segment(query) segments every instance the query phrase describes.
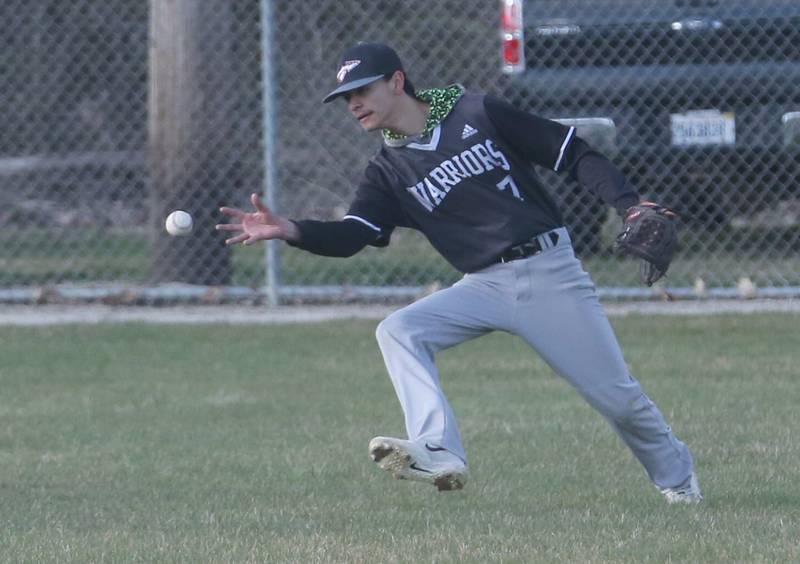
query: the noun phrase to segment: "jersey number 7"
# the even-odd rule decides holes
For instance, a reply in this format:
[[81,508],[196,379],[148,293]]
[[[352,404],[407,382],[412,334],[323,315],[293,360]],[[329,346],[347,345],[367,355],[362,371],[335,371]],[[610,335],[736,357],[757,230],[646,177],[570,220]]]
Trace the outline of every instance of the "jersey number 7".
[[497,183],[497,187],[501,192],[509,188],[512,192],[513,196],[522,201],[524,200],[520,193],[519,189],[511,175],[506,175],[501,181]]

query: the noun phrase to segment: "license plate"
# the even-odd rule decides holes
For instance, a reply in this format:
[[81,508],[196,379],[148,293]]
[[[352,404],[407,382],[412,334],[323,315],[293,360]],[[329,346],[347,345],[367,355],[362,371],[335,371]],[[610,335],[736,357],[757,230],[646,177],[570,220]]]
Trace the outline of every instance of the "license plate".
[[720,112],[716,110],[698,110],[679,114],[671,114],[670,119],[671,125],[672,145],[679,146],[735,145],[735,118],[732,112]]

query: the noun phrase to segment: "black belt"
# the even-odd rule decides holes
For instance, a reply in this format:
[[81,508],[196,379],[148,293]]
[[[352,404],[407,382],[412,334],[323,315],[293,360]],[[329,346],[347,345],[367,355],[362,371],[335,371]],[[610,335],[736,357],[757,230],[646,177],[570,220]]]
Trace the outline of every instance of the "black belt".
[[551,246],[555,246],[559,239],[559,234],[553,230],[542,235],[533,237],[531,240],[514,246],[510,248],[499,257],[498,262],[504,263],[529,257],[538,254],[544,250],[538,237],[545,236],[552,242]]

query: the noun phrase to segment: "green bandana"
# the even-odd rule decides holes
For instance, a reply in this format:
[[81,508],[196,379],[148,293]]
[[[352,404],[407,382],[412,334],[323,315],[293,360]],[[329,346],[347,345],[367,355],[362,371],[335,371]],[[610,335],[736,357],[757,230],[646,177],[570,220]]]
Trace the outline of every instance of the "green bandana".
[[[464,91],[463,86],[456,84],[441,88],[434,88],[421,90],[416,93],[416,98],[430,104],[430,111],[423,131],[420,136],[423,138],[429,136],[440,122],[449,114]],[[395,133],[389,130],[385,129],[382,131],[384,139],[396,141],[405,139],[407,136]]]

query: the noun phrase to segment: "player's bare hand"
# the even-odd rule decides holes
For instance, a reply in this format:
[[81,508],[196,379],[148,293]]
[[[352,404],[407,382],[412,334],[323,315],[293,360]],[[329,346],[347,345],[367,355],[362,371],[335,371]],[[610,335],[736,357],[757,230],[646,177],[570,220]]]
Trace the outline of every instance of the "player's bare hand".
[[298,239],[299,235],[296,225],[287,219],[272,213],[260,199],[257,194],[253,193],[250,199],[255,211],[250,212],[228,207],[221,207],[219,212],[232,219],[231,223],[217,224],[216,230],[237,233],[225,241],[226,245],[233,245],[238,244],[251,245],[261,240],[280,239],[293,241]]

